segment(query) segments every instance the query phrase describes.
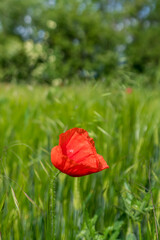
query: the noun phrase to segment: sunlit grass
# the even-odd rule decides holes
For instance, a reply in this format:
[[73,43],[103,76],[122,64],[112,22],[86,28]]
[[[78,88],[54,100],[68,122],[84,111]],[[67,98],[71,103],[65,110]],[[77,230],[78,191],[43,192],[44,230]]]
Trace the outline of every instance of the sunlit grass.
[[[105,86],[97,84],[83,84],[64,87],[29,86],[0,85],[0,232],[3,239],[49,239],[48,225],[49,221],[48,215],[50,175],[55,174],[56,170],[50,162],[50,152],[52,147],[58,144],[59,134],[70,128],[79,127],[86,129],[95,141],[97,152],[103,156],[110,168],[98,173],[80,178],[78,183],[79,191],[77,187],[77,180],[62,173],[58,176],[56,191],[56,240],[89,239],[147,239],[156,239],[155,219],[159,232],[160,212],[160,182],[159,178],[160,172],[159,140],[160,134],[160,96],[158,90],[151,91],[142,89],[133,89],[132,94],[127,94],[124,87],[107,89]],[[155,207],[156,219],[153,213],[153,202]],[[152,189],[153,198],[150,197]]]

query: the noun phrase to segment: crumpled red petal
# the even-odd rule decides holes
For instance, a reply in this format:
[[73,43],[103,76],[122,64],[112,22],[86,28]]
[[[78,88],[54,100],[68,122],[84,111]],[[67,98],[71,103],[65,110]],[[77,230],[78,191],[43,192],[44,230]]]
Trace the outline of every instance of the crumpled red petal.
[[53,148],[51,152],[51,160],[53,165],[61,171],[71,176],[76,177],[82,176],[90,174],[101,171],[109,167],[101,155],[97,154],[95,148],[93,139],[89,137],[88,133],[84,129],[78,128],[73,128],[60,135],[59,144],[59,145]]

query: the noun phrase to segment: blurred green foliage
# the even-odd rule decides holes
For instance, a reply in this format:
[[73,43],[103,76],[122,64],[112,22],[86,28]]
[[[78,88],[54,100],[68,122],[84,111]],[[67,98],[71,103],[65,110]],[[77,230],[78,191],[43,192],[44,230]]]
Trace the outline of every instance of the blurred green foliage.
[[[0,108],[0,228],[1,239],[8,240],[50,239],[48,229],[49,222],[48,217],[50,213],[48,209],[49,201],[50,179],[57,171],[51,163],[50,154],[52,147],[58,144],[59,134],[73,127],[81,127],[87,130],[94,139],[97,152],[103,156],[110,168],[98,173],[76,179],[60,173],[56,182],[56,216],[55,220],[56,230],[56,240],[139,240],[147,240],[156,239],[155,218],[156,216],[158,232],[160,232],[160,153],[160,116],[159,105],[160,99],[159,90],[148,90],[134,88],[132,93],[127,93],[123,87],[109,89],[104,85],[87,83],[79,85],[75,84],[64,87],[31,86],[1,85]],[[153,211],[153,203],[155,207],[155,217]]]
[[128,73],[141,74],[145,76],[142,81],[146,84],[160,83],[160,17],[159,13],[160,7],[160,2],[156,0],[105,0],[87,0],[71,0],[67,3],[63,0],[31,0],[27,1],[17,0],[6,0],[0,2],[0,81],[4,81],[9,82],[13,81],[20,82],[26,82],[35,81],[41,83],[51,83],[56,80],[64,81],[76,79],[99,79],[110,83],[110,76],[116,80],[119,75],[119,70]]

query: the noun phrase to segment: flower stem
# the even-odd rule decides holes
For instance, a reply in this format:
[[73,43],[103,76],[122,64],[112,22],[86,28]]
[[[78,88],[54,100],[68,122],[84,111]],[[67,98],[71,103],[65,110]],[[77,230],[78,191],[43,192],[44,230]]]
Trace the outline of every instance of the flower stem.
[[81,206],[82,208],[81,203],[80,186],[80,180],[77,176],[74,180],[74,198],[73,203],[75,210],[81,210]]
[[142,240],[141,227],[141,223],[138,223],[139,235],[139,240]]
[[60,172],[58,171],[55,175],[51,176],[50,180],[49,197],[49,227],[48,225],[49,229],[48,228],[50,238],[49,239],[55,240],[56,236],[55,235],[55,224],[56,208],[56,181],[58,176]]

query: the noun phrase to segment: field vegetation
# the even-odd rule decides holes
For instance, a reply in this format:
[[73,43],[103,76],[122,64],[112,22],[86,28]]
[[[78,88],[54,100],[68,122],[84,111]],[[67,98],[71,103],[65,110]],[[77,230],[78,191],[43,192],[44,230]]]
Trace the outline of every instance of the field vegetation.
[[103,156],[110,168],[101,172],[80,178],[73,178],[61,173],[57,176],[56,185],[56,192],[53,199],[56,209],[54,221],[56,240],[80,240],[84,239],[91,240],[115,240],[120,239],[133,240],[137,239],[142,240],[158,239],[160,216],[160,182],[159,178],[160,170],[160,115],[159,106],[160,98],[159,91],[133,87],[131,91],[127,91],[125,86],[107,88],[106,86],[99,83],[81,83],[77,85],[62,86],[4,85],[0,84],[0,239],[50,239],[50,220],[49,216],[50,212],[49,193],[51,189],[50,180],[57,172],[50,160],[50,152],[53,146],[58,145],[59,134],[70,128],[79,127],[86,129],[95,141],[97,152]]

